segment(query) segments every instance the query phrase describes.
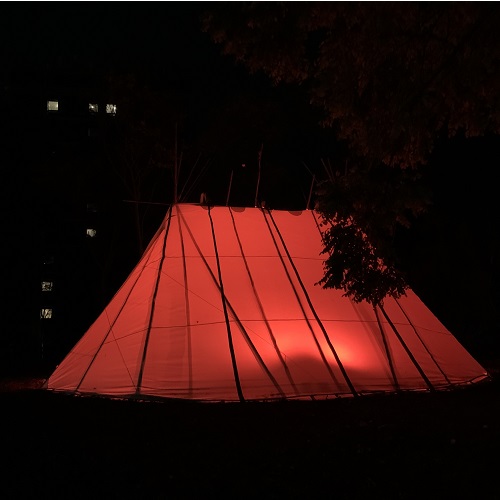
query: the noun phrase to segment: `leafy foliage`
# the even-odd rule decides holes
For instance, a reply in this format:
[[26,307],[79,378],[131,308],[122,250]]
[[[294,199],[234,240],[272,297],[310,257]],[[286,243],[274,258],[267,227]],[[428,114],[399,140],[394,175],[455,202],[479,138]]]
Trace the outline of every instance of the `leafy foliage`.
[[470,2],[440,2],[436,3],[396,2],[369,3],[361,2],[244,2],[236,4],[212,5],[205,19],[205,29],[227,54],[246,65],[252,72],[263,71],[275,82],[300,83],[309,91],[311,103],[323,110],[324,125],[335,126],[340,138],[346,139],[355,153],[376,163],[404,167],[415,167],[426,161],[438,134],[464,132],[470,137],[500,131],[500,102],[498,98],[500,46],[498,31],[500,8],[494,3]]
[[347,289],[346,295],[350,297],[356,302],[366,300],[373,304],[382,303],[387,294],[397,298],[403,294],[407,287],[404,276],[392,267],[386,265],[376,254],[365,235],[351,220],[343,220],[335,217],[330,221],[334,223],[324,236],[325,248],[324,252],[329,255],[324,265],[328,271],[319,283],[328,288]]
[[429,195],[424,185],[419,180],[415,171],[396,169],[381,165],[370,170],[353,168],[344,172],[334,171],[325,163],[328,179],[319,185],[317,202],[325,221],[330,222],[324,236],[326,260],[325,265],[325,276],[319,283],[328,288],[344,289],[347,295],[357,302],[364,299],[373,304],[382,302],[385,296],[400,297],[408,287],[404,275],[398,270],[399,266],[396,239],[398,230],[410,227],[412,220],[426,209]]
[[327,179],[319,185],[316,207],[333,226],[325,235],[325,276],[320,282],[323,286],[342,289],[356,301],[365,299],[372,303],[381,302],[386,295],[398,297],[407,287],[404,275],[398,271],[397,233],[410,226],[413,219],[426,211],[429,205],[429,193],[424,190],[417,174],[427,162],[437,139],[462,134],[468,137],[500,133],[500,101],[497,96],[500,80],[500,39],[498,35],[500,9],[495,3],[449,2],[428,3],[408,2],[306,2],[244,2],[237,4],[211,5],[204,19],[204,28],[225,53],[243,64],[252,72],[263,72],[276,84],[296,84],[308,93],[310,103],[322,112],[322,124],[336,132],[337,138],[347,144],[349,149],[349,167],[342,173],[327,169]]

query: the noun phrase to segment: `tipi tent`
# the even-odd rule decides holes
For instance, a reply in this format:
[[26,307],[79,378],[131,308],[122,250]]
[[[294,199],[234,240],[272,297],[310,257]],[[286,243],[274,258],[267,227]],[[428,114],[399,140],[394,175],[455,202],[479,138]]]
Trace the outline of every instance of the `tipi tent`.
[[385,299],[383,307],[353,302],[340,291],[322,288],[316,284],[324,274],[321,217],[313,210],[294,212],[256,208],[209,207],[196,204],[173,204],[138,264],[98,318],[48,379],[46,385],[49,390],[127,398],[176,398],[205,401],[227,401],[325,398],[395,391],[445,389],[486,379],[489,375],[411,290],[401,300]]

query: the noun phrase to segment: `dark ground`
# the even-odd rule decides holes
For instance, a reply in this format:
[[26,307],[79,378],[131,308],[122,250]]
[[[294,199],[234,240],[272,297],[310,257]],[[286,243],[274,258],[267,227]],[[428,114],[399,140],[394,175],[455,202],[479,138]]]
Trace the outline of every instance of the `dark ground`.
[[75,499],[128,498],[151,499],[259,498],[350,499],[380,498],[387,499],[500,499],[500,387],[498,370],[492,368],[493,381],[450,392],[373,396],[356,399],[346,398],[320,402],[205,404],[183,402],[145,403],[58,395],[38,389],[39,381],[4,381],[0,395],[3,425],[0,499],[51,498]]

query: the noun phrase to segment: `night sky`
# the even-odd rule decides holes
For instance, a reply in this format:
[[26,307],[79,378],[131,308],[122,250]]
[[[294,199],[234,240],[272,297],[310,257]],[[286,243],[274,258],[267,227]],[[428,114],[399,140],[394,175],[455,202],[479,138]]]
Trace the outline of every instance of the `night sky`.
[[[217,204],[225,204],[231,172],[235,174],[231,198],[235,204],[253,205],[259,150],[263,147],[261,196],[274,208],[306,208],[313,172],[322,175],[321,158],[339,158],[344,151],[331,130],[319,127],[319,116],[299,87],[273,86],[263,74],[252,75],[220,51],[201,30],[200,15],[209,3],[198,2],[102,3],[3,3],[0,8],[0,47],[4,71],[0,81],[4,89],[2,100],[4,149],[2,200],[7,238],[3,250],[8,287],[4,287],[6,309],[12,312],[10,327],[4,332],[4,356],[12,366],[21,360],[27,367],[39,354],[38,324],[40,260],[46,245],[45,232],[39,228],[52,216],[56,226],[75,224],[80,209],[72,207],[71,177],[55,176],[51,198],[46,200],[36,179],[43,177],[38,167],[52,154],[40,138],[40,126],[22,96],[45,102],[44,88],[55,87],[72,88],[93,84],[109,72],[135,75],[142,85],[169,96],[178,114],[172,121],[164,146],[172,151],[177,123],[179,147],[186,150],[185,176],[199,153],[204,168],[188,201],[196,201],[205,190]],[[500,158],[500,144],[497,136],[466,141],[447,141],[438,147],[431,158],[431,165],[440,167],[429,177],[435,189],[435,211],[418,223],[409,236],[407,259],[412,286],[436,314],[475,355],[491,356],[498,347],[499,325],[497,317],[499,266],[499,215],[495,174]],[[121,268],[112,272],[99,298],[88,299],[88,290],[78,291],[75,283],[67,285],[66,293],[75,297],[74,304],[67,301],[65,328],[80,314],[77,330],[65,338],[63,349],[72,344],[107,300],[138,257],[131,251],[115,259],[79,254],[84,250],[64,249],[65,258],[60,273],[75,267],[75,259],[87,259],[85,265],[99,268],[87,286],[91,289],[104,281],[103,261]],[[150,238],[162,216],[162,205],[150,209],[146,237]],[[107,218],[127,209],[118,196],[109,194]],[[156,189],[154,201],[168,203],[171,188]],[[77,299],[86,303],[85,315],[78,309]],[[123,229],[124,242],[129,230]]]
[[[259,149],[264,145],[263,167],[270,177],[264,180],[262,188],[278,199],[276,203],[293,204],[299,195],[298,205],[305,207],[311,176],[303,164],[313,170],[320,154],[332,154],[339,146],[332,147],[332,135],[319,127],[317,111],[311,109],[306,94],[287,87],[275,88],[263,74],[250,76],[247,70],[228,57],[221,56],[220,50],[201,29],[201,16],[210,3],[199,2],[127,3],[49,3],[18,5],[13,4],[1,7],[7,15],[2,16],[3,58],[9,68],[10,81],[45,79],[32,84],[76,85],[84,78],[94,79],[112,72],[122,75],[134,75],[144,86],[173,96],[182,116],[179,120],[179,142],[195,143],[198,150],[211,158],[212,166],[196,192],[213,189],[220,203],[224,203],[232,169],[240,170],[241,165],[256,169]],[[289,181],[290,169],[294,175],[293,195],[283,199],[282,183]],[[174,142],[174,131],[172,126],[171,137],[164,140]],[[253,189],[248,187],[248,197],[253,199]],[[284,165],[288,172],[283,175]],[[311,154],[312,146],[317,151]]]
[[[191,149],[191,159],[184,162],[180,183],[186,181],[199,153],[200,159],[196,186],[190,178],[191,201],[198,201],[201,192],[207,192],[215,203],[225,204],[231,182],[230,200],[235,204],[254,205],[259,152],[262,148],[260,194],[269,206],[277,208],[306,208],[314,173],[318,178],[325,177],[320,159],[340,157],[344,151],[332,131],[321,127],[319,110],[311,107],[305,90],[294,86],[274,86],[263,73],[251,74],[240,64],[236,64],[231,57],[221,55],[221,50],[201,28],[201,18],[211,2],[126,3],[49,3],[9,4],[2,6],[2,56],[6,69],[5,84],[9,89],[25,87],[28,93],[43,93],[43,88],[73,87],[98,85],[108,75],[133,75],[141,86],[166,95],[174,103],[176,115],[166,127],[165,146],[173,149],[177,127],[178,148]],[[170,201],[170,192],[165,193],[160,201]]]

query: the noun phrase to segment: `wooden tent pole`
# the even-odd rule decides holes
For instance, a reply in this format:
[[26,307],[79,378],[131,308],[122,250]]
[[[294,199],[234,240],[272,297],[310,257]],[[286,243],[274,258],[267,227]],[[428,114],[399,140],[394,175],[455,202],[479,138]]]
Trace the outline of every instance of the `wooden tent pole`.
[[381,311],[388,322],[397,338],[417,370],[428,387],[430,391],[435,391],[435,389],[431,382],[414,356],[410,350],[394,324],[389,317],[383,306],[379,302],[378,306]]
[[312,195],[312,193],[315,181],[315,176],[313,173],[313,178],[311,184],[311,185],[307,202],[306,209],[310,209],[310,203]]
[[245,402],[240,380],[238,370],[232,336],[226,298],[223,285],[221,269],[215,232],[210,206],[208,206],[208,214],[210,222],[215,254],[219,284],[219,288],[221,295],[222,304],[224,316],[225,319],[230,353],[237,394],[240,402]]
[[229,206],[230,193],[232,184],[234,170],[231,171],[231,172],[229,184],[227,196],[226,201],[226,206]]
[[384,347],[388,362],[390,371],[392,376],[396,391],[398,392],[400,391],[400,387],[399,383],[397,379],[396,373],[391,355],[391,354],[387,340],[376,306],[373,307],[375,315],[379,328],[383,342]]
[[178,145],[177,128],[177,122],[175,125],[175,133],[174,154],[174,204],[178,202],[178,198],[177,200],[178,194],[178,153],[177,149]]
[[254,204],[255,207],[258,207],[258,194],[260,182],[261,172],[261,163],[263,147],[263,144],[262,144],[258,154],[258,174],[256,190]]

